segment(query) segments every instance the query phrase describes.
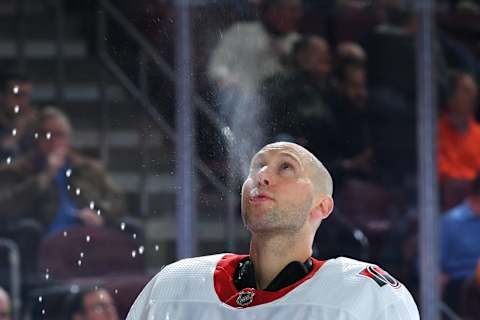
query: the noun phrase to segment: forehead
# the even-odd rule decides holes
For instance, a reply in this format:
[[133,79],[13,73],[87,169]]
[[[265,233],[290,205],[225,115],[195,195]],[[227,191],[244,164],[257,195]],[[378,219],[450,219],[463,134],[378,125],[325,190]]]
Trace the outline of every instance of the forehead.
[[41,124],[41,128],[46,129],[53,129],[57,130],[68,131],[68,128],[66,124],[60,118],[56,117],[48,117],[44,119]]
[[298,160],[302,164],[308,161],[310,157],[309,153],[301,147],[294,144],[286,143],[273,143],[275,144],[270,144],[264,147],[254,156],[253,160],[278,156],[289,156],[294,158]]

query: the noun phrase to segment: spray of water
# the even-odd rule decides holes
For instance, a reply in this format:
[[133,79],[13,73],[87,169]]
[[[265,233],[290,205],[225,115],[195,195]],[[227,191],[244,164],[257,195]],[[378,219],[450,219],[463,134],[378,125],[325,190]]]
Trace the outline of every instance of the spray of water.
[[259,149],[265,140],[264,123],[263,124],[265,105],[262,99],[258,96],[241,93],[237,90],[224,92],[220,96],[220,113],[226,120],[229,126],[224,128],[222,131],[228,146],[229,160],[228,168],[232,174],[243,179],[248,175],[249,166],[249,162],[254,153]]

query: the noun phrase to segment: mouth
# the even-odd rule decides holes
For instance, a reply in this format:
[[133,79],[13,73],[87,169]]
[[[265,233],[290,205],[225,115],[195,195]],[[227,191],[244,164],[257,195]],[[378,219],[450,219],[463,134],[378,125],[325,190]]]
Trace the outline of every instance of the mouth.
[[270,201],[274,201],[275,200],[271,197],[263,194],[258,194],[260,195],[255,195],[250,197],[250,202],[254,204],[258,204]]

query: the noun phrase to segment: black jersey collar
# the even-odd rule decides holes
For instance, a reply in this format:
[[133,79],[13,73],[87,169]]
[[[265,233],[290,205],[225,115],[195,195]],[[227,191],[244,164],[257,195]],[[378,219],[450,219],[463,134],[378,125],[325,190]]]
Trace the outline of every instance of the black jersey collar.
[[[305,263],[294,261],[290,262],[272,281],[264,291],[276,291],[286,287],[296,282],[304,277],[312,270],[313,262],[310,257]],[[246,288],[252,288],[257,289],[256,286],[255,272],[253,264],[249,257],[244,258],[246,259],[241,260],[236,269],[234,280],[235,286],[239,291]]]

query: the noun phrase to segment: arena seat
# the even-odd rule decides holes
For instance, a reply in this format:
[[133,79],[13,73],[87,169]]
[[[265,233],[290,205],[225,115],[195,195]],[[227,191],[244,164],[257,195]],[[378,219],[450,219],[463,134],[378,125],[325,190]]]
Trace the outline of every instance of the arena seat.
[[32,319],[44,319],[47,314],[49,319],[64,319],[64,308],[69,296],[81,287],[101,286],[110,291],[118,309],[120,318],[124,319],[136,297],[153,275],[146,272],[141,243],[128,232],[109,228],[87,227],[77,227],[45,238],[40,242],[38,272],[43,276],[43,282],[31,290],[29,297],[29,311]]

